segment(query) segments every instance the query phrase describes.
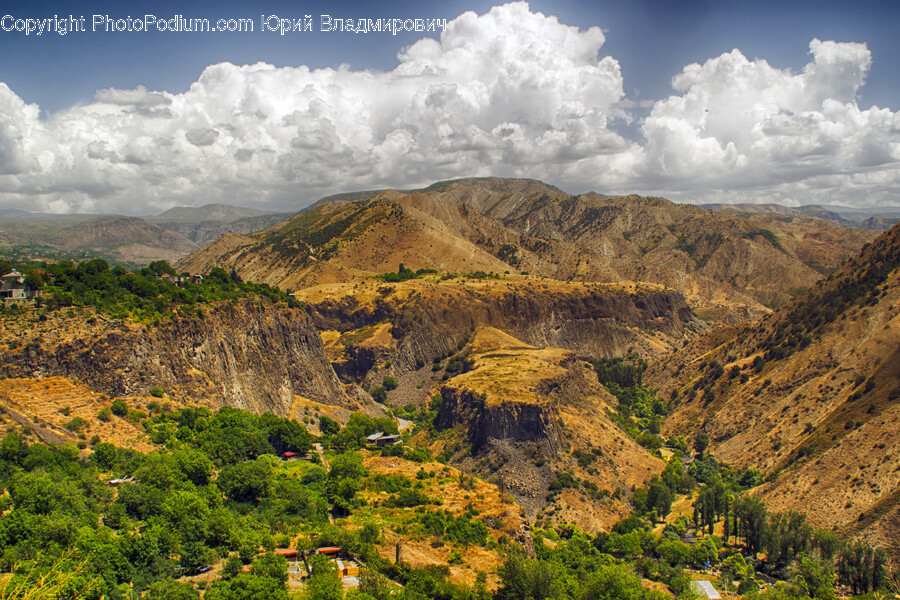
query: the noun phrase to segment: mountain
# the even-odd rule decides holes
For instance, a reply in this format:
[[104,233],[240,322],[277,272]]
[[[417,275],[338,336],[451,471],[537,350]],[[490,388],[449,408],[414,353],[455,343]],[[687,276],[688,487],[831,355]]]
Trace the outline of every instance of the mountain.
[[653,365],[645,378],[662,396],[672,398],[676,406],[662,429],[669,433],[707,433],[715,456],[740,467],[755,466],[766,476],[766,483],[756,492],[775,510],[805,510],[816,524],[841,527],[845,532],[870,538],[897,551],[900,547],[900,433],[895,426],[900,416],[900,241],[900,226],[894,226],[841,268],[800,297],[758,322],[714,330]]
[[[402,282],[388,283],[376,281],[330,284],[299,290],[296,294],[321,337],[332,367],[344,384],[357,384],[376,396],[384,381],[394,380],[397,384],[380,399],[399,413],[426,407],[441,399],[435,423],[441,433],[433,439],[418,439],[448,461],[497,481],[524,507],[530,518],[547,518],[551,522],[576,522],[587,531],[601,531],[627,515],[631,486],[642,487],[664,464],[640,446],[606,416],[618,402],[599,383],[587,357],[622,355],[632,348],[649,356],[673,350],[705,324],[696,319],[680,294],[656,286],[451,278],[434,274]],[[550,486],[561,471],[585,483],[552,495]],[[591,465],[579,463],[577,456],[592,456]]]
[[734,213],[771,213],[789,217],[804,215],[831,221],[841,225],[852,227],[859,227],[882,231],[886,230],[900,221],[900,207],[890,206],[868,209],[860,209],[836,205],[806,205],[798,207],[791,207],[775,204],[762,204],[740,203],[732,204],[722,203],[702,204],[703,208]]
[[92,256],[130,265],[145,265],[152,261],[163,260],[174,262],[201,246],[228,232],[250,233],[268,228],[292,216],[287,213],[274,213],[220,204],[211,204],[199,208],[181,207],[173,208],[157,217],[129,217],[117,215],[61,215],[12,210],[0,211],[0,247],[14,247],[40,255],[66,253],[71,256]]
[[445,181],[415,192],[383,191],[358,199],[325,201],[283,223],[251,235],[226,235],[182,260],[178,269],[201,273],[217,265],[236,272],[241,278],[292,289],[334,282],[350,281],[397,269],[400,262],[413,269],[430,268],[445,272],[525,273],[558,280],[602,282],[645,281],[682,291],[701,316],[713,319],[744,320],[764,314],[809,287],[878,234],[871,231],[841,227],[819,219],[802,216],[785,217],[769,214],[725,214],[655,198],[605,196],[593,193],[574,196],[535,180],[486,178]]
[[[429,274],[408,281],[338,283],[299,290],[295,296],[269,302],[262,287],[250,299],[190,301],[167,316],[146,317],[144,324],[110,318],[108,313],[61,310],[56,298],[48,298],[44,307],[25,306],[0,334],[0,379],[15,380],[23,389],[37,386],[31,380],[57,378],[111,397],[141,398],[158,388],[179,402],[216,408],[227,406],[305,419],[310,407],[346,423],[352,410],[383,416],[389,408],[403,414],[428,410],[438,400],[435,435],[425,432],[414,443],[446,458],[448,462],[496,479],[525,509],[527,516],[555,522],[576,522],[590,532],[605,530],[629,513],[631,489],[645,485],[664,465],[619,428],[608,415],[617,402],[599,383],[588,357],[620,355],[634,349],[648,356],[670,351],[706,328],[679,293],[648,284],[594,284]],[[118,274],[122,286],[144,293],[155,291],[144,275]],[[3,405],[27,419],[37,418],[35,403],[14,400]],[[223,274],[209,276],[203,287],[222,277],[228,290],[236,285]],[[43,412],[40,421],[49,431],[58,420]],[[176,301],[193,290],[172,290]],[[557,490],[559,477],[568,484]]]
[[166,230],[137,217],[82,215],[57,215],[30,214],[0,219],[0,246],[33,248],[39,253],[51,250],[77,255],[94,256],[129,264],[146,264],[155,260],[165,260],[174,261],[195,249],[197,245],[180,234]]
[[304,313],[295,309],[282,308],[244,301],[219,304],[199,315],[177,318],[155,328],[99,316],[66,315],[59,312],[35,325],[22,319],[6,327],[0,339],[5,343],[0,378],[30,378],[61,377],[81,383],[112,397],[147,395],[154,386],[160,386],[172,396],[215,408],[227,405],[257,412],[269,411],[282,416],[290,415],[299,399],[352,409],[361,408],[357,401],[361,396],[352,390],[347,392],[335,375],[324,352],[321,339]]
[[175,207],[166,211],[155,217],[147,218],[152,222],[187,222],[196,223],[205,221],[229,223],[241,219],[271,214],[273,212],[222,204],[209,204],[198,207]]

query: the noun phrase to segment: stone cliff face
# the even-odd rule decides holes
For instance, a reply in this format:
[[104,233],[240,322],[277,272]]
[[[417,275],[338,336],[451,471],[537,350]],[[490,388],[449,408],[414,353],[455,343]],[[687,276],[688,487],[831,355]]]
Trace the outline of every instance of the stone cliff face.
[[435,420],[435,426],[439,429],[451,428],[462,424],[469,435],[473,453],[477,453],[488,445],[491,439],[517,443],[522,442],[539,443],[546,442],[551,455],[555,455],[562,446],[560,432],[556,424],[558,416],[549,405],[511,402],[498,404],[487,404],[485,397],[467,389],[446,385],[440,390],[443,401],[439,412]]
[[[479,328],[464,352],[470,352],[467,371],[453,377],[440,387],[441,404],[434,424],[441,433],[435,449],[487,477],[496,477],[503,489],[513,495],[533,519],[541,515],[552,520],[576,522],[587,531],[604,530],[630,510],[626,499],[632,488],[643,485],[663,468],[663,463],[643,449],[607,416],[616,400],[601,386],[591,365],[576,358],[572,352],[557,348],[533,348],[493,328]],[[582,491],[554,492],[553,480],[563,471],[583,482]]]
[[321,339],[306,314],[299,310],[277,309],[246,301],[234,304],[221,304],[209,310],[203,318],[176,318],[173,322],[148,331],[126,328],[109,330],[98,337],[61,344],[52,349],[33,344],[7,354],[0,369],[0,377],[29,377],[62,376],[79,380],[97,390],[114,396],[144,394],[157,385],[171,393],[215,406],[227,405],[260,412],[269,411],[283,416],[289,414],[295,395],[328,404],[352,406],[354,402],[348,397],[325,356]]
[[[532,346],[568,348],[583,356],[601,357],[622,355],[631,347],[646,355],[654,355],[681,344],[686,324],[700,325],[683,297],[676,292],[646,287],[627,290],[602,287],[556,285],[553,289],[543,290],[540,286],[526,285],[483,289],[448,285],[432,288],[423,287],[402,298],[392,292],[374,302],[360,303],[351,295],[308,304],[308,309],[318,330],[350,331],[386,322],[391,323],[391,335],[397,343],[389,351],[394,375],[401,375],[434,358],[456,353],[478,327],[495,327]],[[359,380],[385,355],[377,356],[377,349],[350,343],[341,362],[341,373]]]

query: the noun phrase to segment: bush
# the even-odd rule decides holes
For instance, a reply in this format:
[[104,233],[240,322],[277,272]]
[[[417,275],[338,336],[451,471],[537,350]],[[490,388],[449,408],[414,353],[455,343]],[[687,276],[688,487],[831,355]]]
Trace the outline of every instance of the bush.
[[154,397],[159,398],[163,397],[163,396],[165,392],[163,388],[162,387],[157,385],[158,386],[153,386],[150,390],[150,395]]
[[97,418],[103,422],[107,422],[111,420],[112,413],[110,408],[102,408],[98,413]]
[[371,395],[374,401],[384,404],[387,400],[387,389],[383,386],[378,386],[372,391]]
[[394,377],[390,376],[385,376],[383,380],[383,387],[388,391],[396,389],[399,385],[397,381]]
[[124,417],[128,412],[128,405],[121,399],[117,399],[112,402],[110,409],[113,414],[120,417]]
[[76,416],[64,426],[71,431],[76,432],[87,426],[88,422],[84,419],[80,417]]
[[409,508],[433,503],[431,499],[419,490],[409,489],[405,489],[383,501],[386,507]]

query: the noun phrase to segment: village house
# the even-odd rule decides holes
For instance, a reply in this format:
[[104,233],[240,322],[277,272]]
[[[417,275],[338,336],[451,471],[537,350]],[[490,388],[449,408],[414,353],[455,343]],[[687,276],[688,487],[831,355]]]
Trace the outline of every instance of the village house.
[[0,299],[18,301],[42,297],[42,291],[38,289],[33,289],[25,283],[26,276],[14,269],[14,270],[0,277]]
[[401,443],[401,436],[398,434],[393,434],[387,435],[382,432],[378,432],[366,437],[367,442],[370,444],[374,444],[378,447],[381,447],[389,445],[393,445]]

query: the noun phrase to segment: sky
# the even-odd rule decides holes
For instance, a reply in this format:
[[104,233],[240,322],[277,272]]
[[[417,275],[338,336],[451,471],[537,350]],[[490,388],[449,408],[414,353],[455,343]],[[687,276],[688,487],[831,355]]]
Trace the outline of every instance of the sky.
[[[329,194],[367,189],[424,187],[438,180],[475,176],[527,177],[543,180],[570,192],[657,195],[681,202],[775,202],[788,205],[833,204],[862,207],[900,205],[900,41],[900,3],[870,1],[601,0],[496,4],[475,1],[319,2],[149,2],[9,2],[0,3],[0,208],[63,213],[157,214],[171,207],[220,203],[293,211]],[[376,21],[398,23],[400,32],[322,31],[330,25]],[[235,26],[245,18],[253,31],[183,31],[191,19],[209,19],[211,28]],[[299,31],[278,31],[278,23],[300,24]]]

